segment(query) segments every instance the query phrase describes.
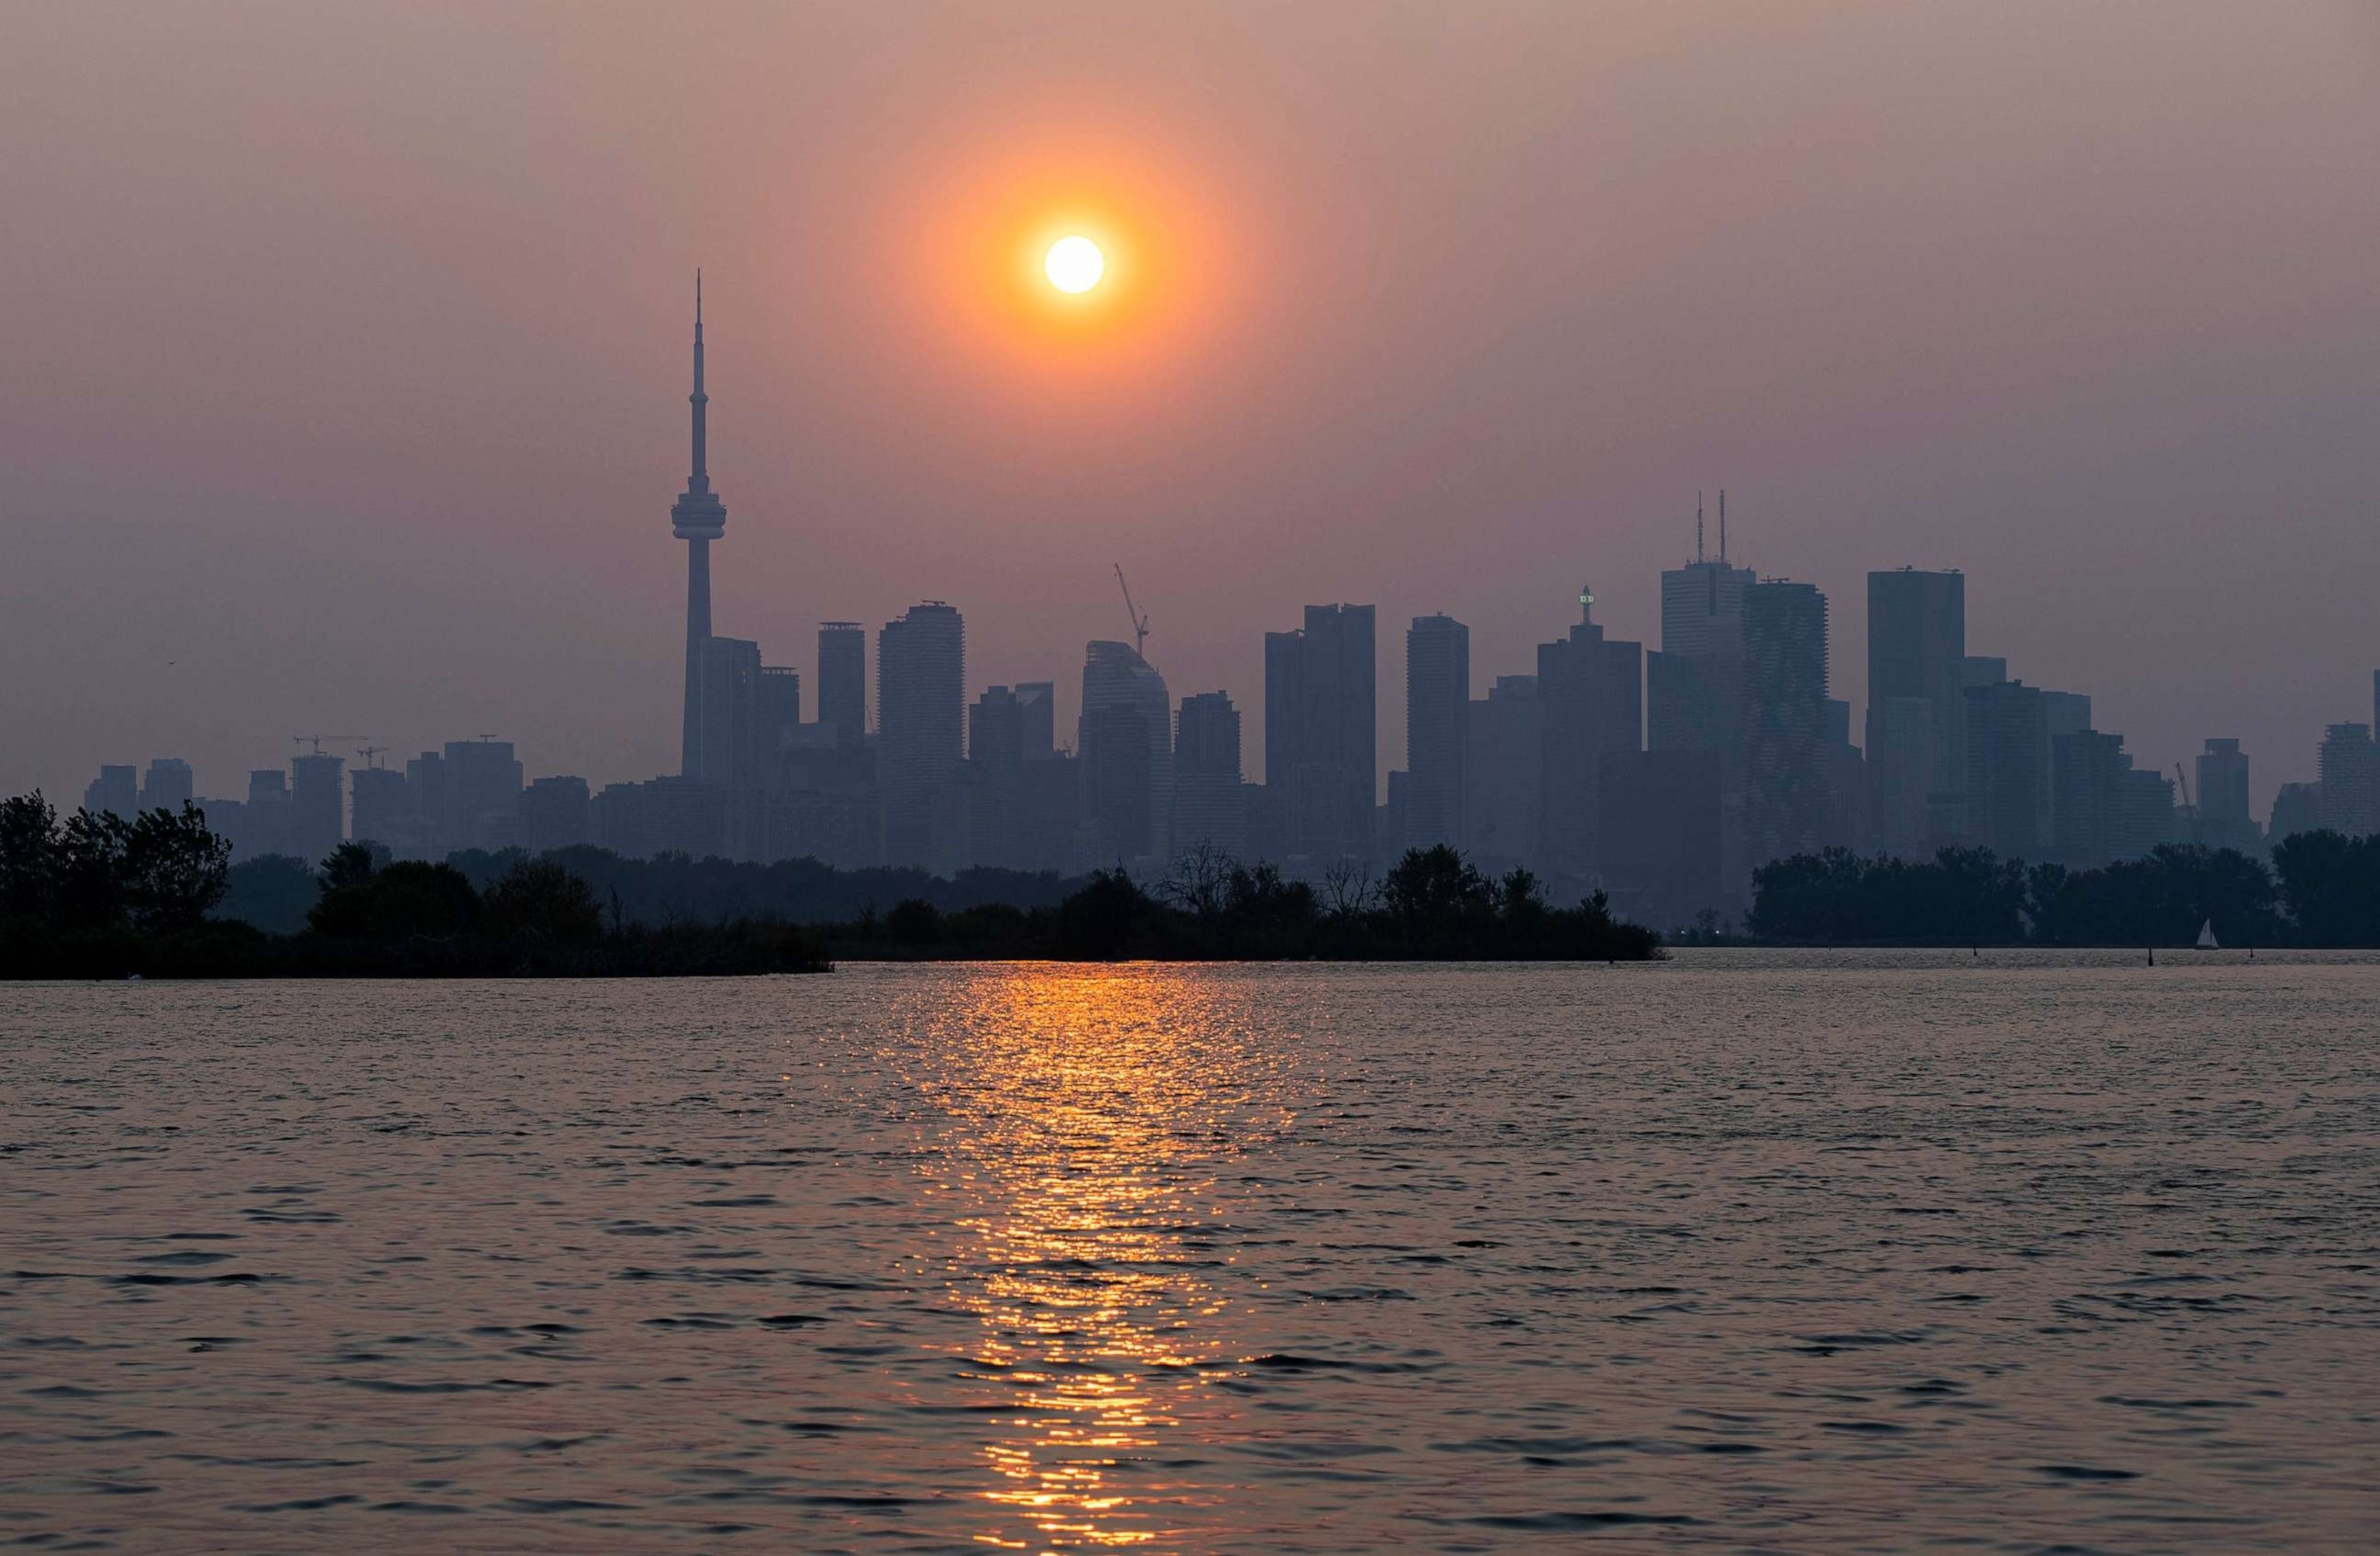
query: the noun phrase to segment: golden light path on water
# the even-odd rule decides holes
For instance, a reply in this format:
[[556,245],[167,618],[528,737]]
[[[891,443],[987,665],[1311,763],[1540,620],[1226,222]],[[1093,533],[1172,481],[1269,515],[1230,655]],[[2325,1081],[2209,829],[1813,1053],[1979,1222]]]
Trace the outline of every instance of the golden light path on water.
[[1295,1115],[1281,1100],[1282,1049],[1258,1050],[1245,1012],[1196,977],[1178,970],[1018,967],[1011,977],[985,981],[978,1001],[940,1015],[930,1039],[942,1062],[915,1078],[946,1114],[948,1136],[926,1169],[963,1241],[941,1262],[949,1295],[981,1320],[968,1376],[1006,1405],[985,1415],[986,1497],[1000,1517],[976,1539],[993,1548],[1053,1550],[1140,1546],[1164,1541],[1224,1491],[1166,1474],[1159,1465],[1171,1448],[1190,1449],[1245,1433],[1236,1399],[1215,1383],[1250,1358],[1233,1348],[1233,1314],[1214,1281],[1218,1168],[1286,1127]]

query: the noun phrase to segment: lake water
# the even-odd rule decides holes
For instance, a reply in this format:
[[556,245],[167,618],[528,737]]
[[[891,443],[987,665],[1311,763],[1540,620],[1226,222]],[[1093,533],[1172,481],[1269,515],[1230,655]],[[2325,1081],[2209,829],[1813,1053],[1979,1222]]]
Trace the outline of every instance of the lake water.
[[1687,952],[1660,966],[1569,967],[850,967],[825,979],[681,982],[0,986],[0,1541],[62,1550],[1479,1550],[1590,1545],[1796,1550],[2371,1550],[2380,1530],[2380,970],[2373,958],[2096,955]]

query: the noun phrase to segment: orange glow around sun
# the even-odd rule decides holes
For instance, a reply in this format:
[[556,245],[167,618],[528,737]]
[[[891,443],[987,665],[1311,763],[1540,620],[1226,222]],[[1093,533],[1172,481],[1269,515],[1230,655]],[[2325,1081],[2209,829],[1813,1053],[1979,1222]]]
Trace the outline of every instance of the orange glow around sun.
[[960,359],[968,372],[1117,390],[1145,374],[1153,381],[1214,336],[1232,320],[1240,248],[1222,241],[1224,206],[1212,174],[1116,131],[1067,124],[937,157],[918,181],[916,204],[905,207],[880,238],[898,256],[911,327],[921,329],[932,356]]

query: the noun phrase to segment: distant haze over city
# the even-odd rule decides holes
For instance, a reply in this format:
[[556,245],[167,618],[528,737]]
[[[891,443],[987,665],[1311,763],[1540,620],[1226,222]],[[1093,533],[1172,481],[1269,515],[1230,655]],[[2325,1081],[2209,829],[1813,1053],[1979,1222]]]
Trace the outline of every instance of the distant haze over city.
[[[1864,707],[1866,574],[1907,564],[1964,572],[1966,651],[2094,701],[2095,723],[2162,773],[2227,735],[2252,755],[2258,815],[2282,782],[2312,778],[2324,724],[2372,717],[2380,533],[2380,11],[2366,4],[1396,6],[1315,0],[1296,6],[779,7],[402,11],[38,4],[13,9],[0,71],[0,793],[40,787],[71,807],[98,764],[187,757],[201,794],[228,795],[320,731],[408,752],[487,732],[515,743],[534,771],[621,781],[679,771],[687,560],[668,515],[687,480],[686,346],[696,266],[707,286],[710,476],[731,516],[712,558],[716,623],[812,679],[819,622],[881,624],[930,599],[965,612],[966,697],[990,683],[1055,682],[1060,735],[1073,735],[1087,639],[1132,639],[1111,565],[1123,563],[1174,697],[1225,687],[1245,712],[1245,769],[1264,773],[1265,638],[1325,601],[1377,604],[1379,771],[1403,766],[1405,626],[1441,610],[1466,624],[1472,696],[1576,622],[1583,582],[1613,637],[1660,644],[1660,575],[1694,555],[1695,493],[1728,489],[1731,559],[1828,595],[1833,696]],[[1046,224],[1072,221],[1107,239],[1099,312],[1047,310],[1009,273]]]

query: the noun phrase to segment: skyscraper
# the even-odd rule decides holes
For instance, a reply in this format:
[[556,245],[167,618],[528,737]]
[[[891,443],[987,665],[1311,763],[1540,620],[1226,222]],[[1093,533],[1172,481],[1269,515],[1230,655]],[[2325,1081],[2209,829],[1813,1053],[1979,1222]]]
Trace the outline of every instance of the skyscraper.
[[965,626],[960,612],[941,601],[930,601],[914,606],[880,630],[878,641],[878,781],[882,796],[886,864],[925,866],[934,858],[933,821],[938,799],[953,786],[963,754],[965,711]]
[[577,776],[559,775],[540,778],[528,784],[520,795],[517,843],[533,857],[547,851],[585,845],[590,838],[590,797],[589,782]]
[[1377,733],[1376,607],[1365,604],[1306,605],[1300,630],[1266,634],[1266,784],[1273,827],[1283,851],[1293,857],[1322,859],[1371,856],[1374,813],[1378,798]]
[[1174,789],[1171,843],[1176,854],[1202,844],[1235,857],[1245,857],[1247,846],[1245,796],[1242,779],[1241,715],[1226,692],[1219,690],[1183,698],[1180,705],[1174,749]]
[[1814,585],[1773,579],[1754,584],[1743,595],[1744,824],[1748,866],[1754,869],[1780,857],[1816,851],[1834,840],[1835,820],[1828,772],[1831,746],[1828,690],[1829,665],[1828,601]]
[[1963,687],[1965,678],[1964,579],[1957,571],[1929,572],[1905,567],[1868,574],[1868,680],[1867,760],[1874,792],[1873,815],[1881,849],[1909,856],[1960,835],[1965,780]]
[[2252,817],[2250,795],[2250,760],[2237,738],[2208,738],[2195,762],[2195,803],[2194,841],[2208,846],[2251,852],[2264,841]]
[[674,535],[688,543],[688,575],[681,773],[693,778],[701,773],[703,735],[700,716],[702,645],[711,635],[709,545],[722,536],[727,513],[722,501],[711,492],[707,470],[707,395],[704,389],[704,351],[700,276],[698,271],[693,356],[693,389],[691,395],[691,469],[686,488],[670,510]]
[[1597,869],[1601,825],[1600,776],[1604,754],[1642,749],[1642,648],[1636,641],[1607,640],[1603,627],[1592,622],[1593,591],[1583,586],[1578,594],[1581,619],[1562,640],[1538,645],[1536,678],[1541,718],[1540,868],[1573,883],[1592,880]]
[[1969,686],[1964,692],[1967,724],[1967,840],[2008,858],[2041,861],[2053,840],[2051,735],[2048,710],[2043,692],[2020,681],[1999,679]]
[[1033,761],[1048,760],[1055,756],[1054,733],[1054,684],[1047,681],[1015,683],[1014,691],[1020,707],[1020,749],[1023,760]]
[[440,830],[442,845],[446,849],[503,847],[511,843],[523,784],[523,768],[510,741],[480,738],[444,744],[442,787],[444,813]]
[[1662,572],[1661,650],[1646,655],[1646,746],[1656,751],[1706,751],[1718,754],[1721,878],[1741,890],[1749,880],[1744,841],[1743,601],[1757,577],[1753,568],[1732,565],[1727,556],[1724,492],[1720,493],[1720,547],[1716,559],[1704,553],[1702,511],[1698,500],[1695,557],[1690,564]]
[[427,842],[412,804],[407,775],[403,771],[370,766],[356,770],[350,776],[351,820],[350,833],[355,841],[379,844],[398,857],[407,857]]
[[2375,745],[2373,726],[2359,722],[2329,724],[2318,753],[2323,825],[2352,838],[2380,833],[2380,745]]
[[[711,636],[698,646],[693,759],[682,776],[718,785],[741,789],[757,786],[762,781],[761,684],[764,671],[757,641]],[[766,744],[772,755],[775,744],[773,728]]]
[[85,788],[82,808],[93,814],[113,813],[127,821],[133,819],[139,811],[139,771],[130,764],[106,764],[100,768],[97,778]]
[[839,744],[858,746],[865,733],[866,634],[860,624],[850,622],[821,623],[818,635],[818,721],[836,728]]
[[1120,860],[1160,867],[1172,857],[1169,836],[1174,772],[1170,698],[1163,677],[1130,645],[1111,640],[1087,643],[1082,687],[1078,748],[1083,764],[1084,819],[1095,836],[1098,862],[1111,865]]
[[1446,614],[1414,617],[1406,640],[1407,770],[1410,774],[1404,843],[1410,847],[1463,845],[1470,667],[1467,626]]
[[1542,782],[1542,716],[1535,675],[1497,676],[1487,697],[1468,704],[1465,839],[1469,852],[1481,869],[1498,874],[1535,862],[1539,845]]
[[191,768],[186,760],[176,758],[152,759],[148,766],[141,787],[139,804],[143,810],[162,808],[177,812],[182,805],[194,797],[194,784]]
[[343,842],[346,818],[345,770],[343,759],[317,751],[293,758],[288,842],[292,851],[309,861],[319,861],[330,854]]

